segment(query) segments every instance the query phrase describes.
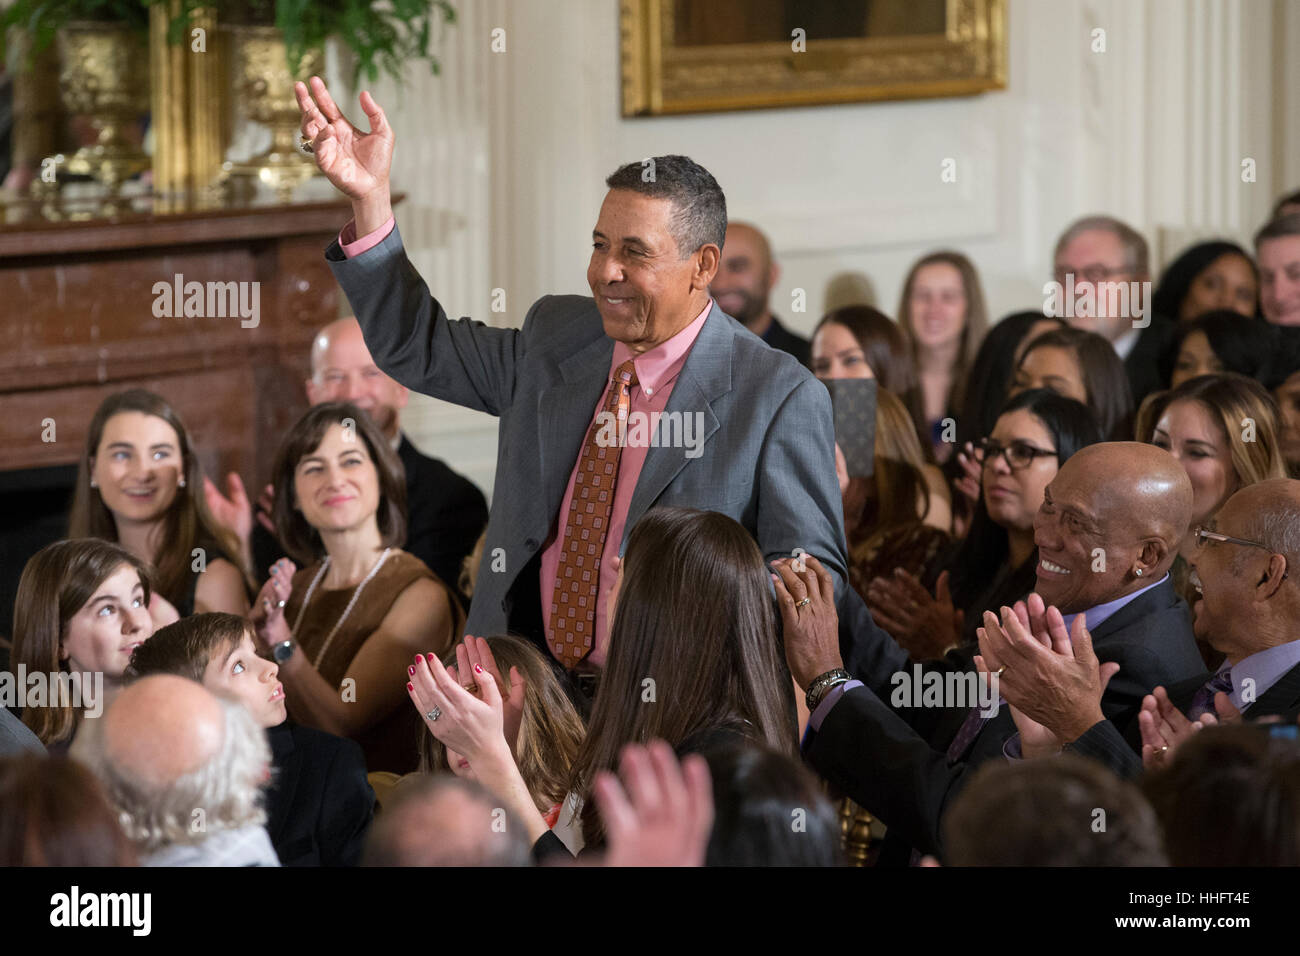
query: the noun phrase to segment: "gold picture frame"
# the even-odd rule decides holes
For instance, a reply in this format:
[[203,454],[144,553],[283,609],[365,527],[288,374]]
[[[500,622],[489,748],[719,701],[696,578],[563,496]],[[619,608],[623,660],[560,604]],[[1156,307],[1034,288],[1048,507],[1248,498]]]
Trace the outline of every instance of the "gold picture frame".
[[[754,17],[755,7],[741,8],[734,30],[716,0],[620,0],[622,115],[627,117],[968,95],[1006,88],[1006,0],[927,0],[866,0],[843,0],[829,12],[845,11],[844,22],[824,21],[820,30],[805,29],[802,41],[793,29],[788,40],[765,39],[808,15],[806,0],[762,0],[779,14],[770,24]],[[907,18],[921,11],[930,13],[927,31],[909,35]],[[864,11],[863,36],[854,35],[857,11]],[[766,38],[756,43],[752,38],[760,29]],[[881,26],[872,36],[871,17]]]

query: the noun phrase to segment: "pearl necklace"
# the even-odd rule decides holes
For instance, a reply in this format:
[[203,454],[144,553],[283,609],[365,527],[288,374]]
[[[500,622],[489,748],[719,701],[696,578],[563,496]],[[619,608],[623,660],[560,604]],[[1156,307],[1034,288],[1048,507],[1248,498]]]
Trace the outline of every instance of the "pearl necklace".
[[[366,585],[378,572],[392,550],[391,547],[385,549],[369,572],[358,585],[340,617],[327,636],[313,664],[317,670],[332,640],[348,617]],[[291,638],[296,640],[299,626],[305,616],[308,605],[318,585],[325,575],[330,564],[330,558],[327,554],[321,568],[309,586],[297,619],[291,631]]]

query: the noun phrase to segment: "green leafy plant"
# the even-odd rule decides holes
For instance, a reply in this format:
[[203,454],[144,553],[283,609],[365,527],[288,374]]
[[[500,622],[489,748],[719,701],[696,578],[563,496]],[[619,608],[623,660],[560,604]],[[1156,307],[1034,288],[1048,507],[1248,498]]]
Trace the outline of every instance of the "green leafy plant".
[[0,60],[12,69],[18,65],[9,65],[8,31],[13,27],[26,31],[33,38],[23,67],[30,67],[35,56],[49,47],[59,29],[72,22],[89,21],[123,23],[143,34],[147,34],[149,18],[148,9],[140,0],[17,0],[0,14]]
[[[275,25],[284,36],[291,71],[296,75],[308,50],[323,49],[327,39],[335,35],[356,59],[351,83],[355,86],[363,74],[373,83],[382,71],[399,82],[403,65],[410,60],[426,61],[435,75],[440,71],[440,63],[430,49],[435,21],[448,26],[456,24],[456,12],[450,0],[210,0],[181,0],[179,12],[169,20],[169,42],[180,43],[188,36],[194,11],[204,8],[215,8],[220,24]],[[144,0],[146,4],[164,3],[168,0]]]

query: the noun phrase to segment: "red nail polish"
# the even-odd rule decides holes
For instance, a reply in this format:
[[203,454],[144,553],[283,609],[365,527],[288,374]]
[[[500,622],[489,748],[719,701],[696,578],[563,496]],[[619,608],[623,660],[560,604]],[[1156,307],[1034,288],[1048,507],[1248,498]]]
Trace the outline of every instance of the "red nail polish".
[[428,662],[432,663],[436,657],[431,653],[425,655]]
[[408,666],[408,675],[413,676],[415,672],[415,669],[413,665],[412,666]]
[[416,654],[414,660],[415,658],[416,663],[420,663],[423,659],[423,655],[421,654]]
[[476,673],[483,673],[483,670],[481,666],[477,664],[475,664],[474,669]]
[[408,692],[413,692],[413,684],[408,682],[407,686]]

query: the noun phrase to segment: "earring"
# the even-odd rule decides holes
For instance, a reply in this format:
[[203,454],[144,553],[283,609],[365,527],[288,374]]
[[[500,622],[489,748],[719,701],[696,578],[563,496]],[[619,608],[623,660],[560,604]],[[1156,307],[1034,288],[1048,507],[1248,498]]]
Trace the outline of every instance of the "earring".
[[1138,577],[1142,576],[1143,572],[1141,568],[1136,568],[1135,573]]
[[178,482],[178,488],[182,488],[186,487],[186,482],[184,478],[185,477],[181,477]]
[[95,479],[91,478],[89,484],[91,488],[96,488],[98,487],[96,482]]

